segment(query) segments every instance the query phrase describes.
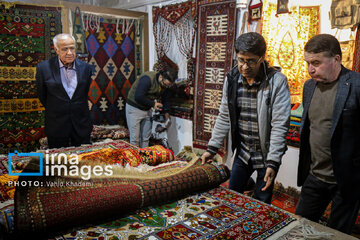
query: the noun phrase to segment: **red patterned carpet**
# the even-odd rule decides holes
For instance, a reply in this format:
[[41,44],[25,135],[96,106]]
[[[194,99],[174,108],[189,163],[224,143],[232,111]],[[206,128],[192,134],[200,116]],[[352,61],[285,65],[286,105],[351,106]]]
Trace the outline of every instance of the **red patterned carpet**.
[[[280,183],[276,183],[274,189],[272,204],[282,209],[292,213],[295,213],[296,206],[298,201],[298,199],[300,192],[299,192],[292,188],[289,188],[285,189]],[[352,234],[351,235],[355,237],[360,238],[360,211]],[[331,203],[330,203],[321,219],[321,222],[325,224],[326,221],[330,215],[331,209]],[[228,186],[229,182],[227,181],[220,185],[228,188]],[[249,191],[244,193],[246,195],[251,196],[252,193],[253,192]]]

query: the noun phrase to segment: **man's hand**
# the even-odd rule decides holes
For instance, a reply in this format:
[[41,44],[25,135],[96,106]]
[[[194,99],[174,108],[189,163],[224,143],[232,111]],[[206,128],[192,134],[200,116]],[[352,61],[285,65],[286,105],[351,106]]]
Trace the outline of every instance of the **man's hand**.
[[155,101],[154,108],[156,110],[161,110],[163,106],[162,103],[156,102]]
[[211,163],[213,159],[214,155],[207,151],[205,151],[202,155],[201,157],[202,163],[203,164],[207,163]]
[[267,167],[266,172],[264,179],[264,183],[265,181],[266,183],[265,187],[260,190],[265,191],[271,184],[274,180],[275,176],[275,170],[269,167]]

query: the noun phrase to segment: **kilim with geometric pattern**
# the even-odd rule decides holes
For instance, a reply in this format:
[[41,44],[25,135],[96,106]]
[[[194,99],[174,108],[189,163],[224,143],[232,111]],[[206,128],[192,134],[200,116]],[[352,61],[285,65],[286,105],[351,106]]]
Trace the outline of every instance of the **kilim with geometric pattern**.
[[202,148],[206,147],[209,140],[218,114],[221,101],[223,85],[226,73],[232,68],[233,56],[234,51],[233,47],[235,35],[236,11],[236,1],[214,1],[211,3],[204,1],[203,5],[198,6],[199,11],[198,16],[199,20],[197,40],[197,50],[196,67],[197,71],[195,80],[194,99],[193,143],[194,147]]
[[113,125],[118,124],[120,120],[125,121],[125,115],[124,107],[128,92],[132,84],[136,80],[135,63],[135,23],[138,19],[125,19],[105,18],[99,17],[100,25],[97,27],[92,27],[94,24],[91,17],[84,15],[83,18],[85,25],[89,27],[85,30],[85,34],[89,56],[89,63],[93,69],[93,80],[90,86],[89,97],[91,104],[91,115],[94,124],[98,125],[105,124]]
[[[0,133],[0,153],[7,153],[16,150],[20,152],[29,152],[35,150],[39,145],[38,140],[45,136],[43,122],[40,127],[37,120],[32,124],[27,120],[36,119],[44,120],[43,111],[44,109],[37,98],[35,82],[35,67],[37,63],[56,55],[53,48],[52,39],[56,34],[61,32],[61,7],[46,7],[31,5],[12,4],[12,6],[6,8],[9,4],[0,4],[0,96],[1,94],[0,109],[1,114],[0,121],[0,126],[4,126]],[[23,122],[26,114],[30,114],[24,125]],[[11,122],[11,129],[8,129],[9,123]]]

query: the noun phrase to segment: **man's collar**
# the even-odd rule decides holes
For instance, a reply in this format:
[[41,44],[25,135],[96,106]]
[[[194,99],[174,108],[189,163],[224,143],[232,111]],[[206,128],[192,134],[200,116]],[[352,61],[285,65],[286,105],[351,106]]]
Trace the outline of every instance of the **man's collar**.
[[64,67],[67,68],[71,68],[75,69],[75,60],[73,63],[65,64],[59,59],[61,58],[58,58],[60,68]]

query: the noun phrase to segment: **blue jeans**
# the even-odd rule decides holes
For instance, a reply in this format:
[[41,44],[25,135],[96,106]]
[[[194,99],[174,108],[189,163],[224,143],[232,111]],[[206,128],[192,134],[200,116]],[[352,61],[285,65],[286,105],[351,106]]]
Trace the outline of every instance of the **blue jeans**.
[[331,212],[327,225],[344,233],[351,234],[353,226],[355,225],[360,206],[360,201],[358,200],[348,201],[343,198],[336,184],[332,184],[326,183],[309,174],[302,187],[300,196],[295,213],[310,220],[317,222],[323,214],[331,200],[332,201]]
[[[248,181],[255,169],[253,169],[251,163],[247,165],[241,160],[236,155],[235,157],[230,176],[229,184],[229,188],[240,193],[243,193]],[[274,185],[274,180],[269,188],[264,191],[260,190],[267,184],[263,181],[266,173],[266,168],[262,168],[260,169],[256,169],[257,173],[256,186],[255,184],[254,198],[269,204],[271,203],[272,196]]]

